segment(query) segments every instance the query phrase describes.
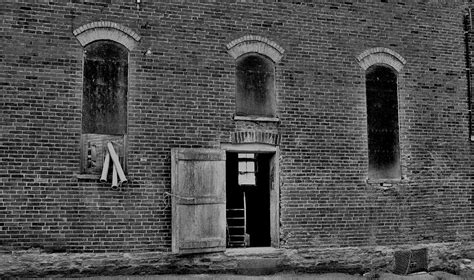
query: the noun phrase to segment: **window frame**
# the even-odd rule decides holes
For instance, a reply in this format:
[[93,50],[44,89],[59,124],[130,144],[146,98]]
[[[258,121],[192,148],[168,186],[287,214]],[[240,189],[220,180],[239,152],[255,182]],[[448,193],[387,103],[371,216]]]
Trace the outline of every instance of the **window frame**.
[[[258,167],[255,153],[238,153],[238,170],[239,174],[238,179],[238,185],[242,187],[245,186],[256,186],[256,180],[257,182],[256,175],[257,177]],[[252,174],[253,180],[254,184],[247,184],[241,183],[240,178],[241,180],[241,175],[249,175],[247,174]],[[249,165],[248,167],[247,163],[253,163],[253,170],[248,170]],[[246,163],[245,166],[245,170],[241,170],[241,166],[240,163]],[[246,155],[245,157],[243,156],[241,158],[241,155]]]
[[[403,118],[402,113],[404,109],[401,105],[403,91],[400,86],[400,80],[403,78],[401,74],[404,67],[407,62],[400,54],[395,51],[385,47],[373,47],[361,52],[356,58],[359,65],[362,68],[363,72],[364,86],[365,84],[366,76],[366,72],[368,68],[374,65],[380,65],[392,68],[397,78],[397,89],[398,115],[399,141],[398,143],[399,147],[399,152],[400,178],[394,179],[381,179],[369,178],[368,169],[368,164],[367,167],[367,183],[379,183],[384,186],[406,179],[404,176],[403,149],[403,143],[400,137],[403,133]],[[364,88],[364,93],[365,99],[367,94],[365,87]],[[367,104],[365,108],[367,111]],[[367,158],[368,156],[368,150],[367,152]]]
[[[367,68],[365,72],[366,93],[366,101],[367,133],[367,145],[368,165],[367,174],[368,180],[401,180],[402,174],[400,139],[400,111],[398,83],[398,75],[397,71],[388,65],[380,64],[374,64]],[[369,82],[369,75],[375,75],[377,71],[381,71],[382,68],[384,72],[388,70],[395,80],[394,83],[394,95],[390,98],[395,99],[395,104],[388,104],[389,105],[396,106],[396,112],[393,114],[396,119],[396,124],[389,128],[392,132],[396,130],[396,139],[392,139],[394,146],[391,147],[391,152],[395,157],[394,162],[390,163],[396,169],[392,176],[385,176],[390,173],[389,168],[376,168],[371,166],[371,163],[374,151],[383,148],[379,145],[371,148],[371,129],[375,128],[370,126],[371,120],[368,118],[373,117],[377,118],[378,115],[373,116],[369,116],[369,106],[373,104],[369,104],[369,90],[367,86]],[[384,104],[385,106],[378,111],[387,111],[387,104]],[[374,163],[376,165],[381,163],[380,160]],[[376,138],[380,139],[381,136],[376,134]],[[381,127],[375,127],[379,129]]]
[[[280,121],[278,117],[278,99],[277,78],[277,74],[278,74],[276,66],[281,60],[285,52],[285,49],[275,42],[259,35],[251,35],[249,34],[233,40],[225,45],[228,53],[234,60],[234,62],[243,55],[252,53],[256,53],[264,56],[268,58],[273,62],[274,72],[274,88],[275,108],[273,117],[257,116],[240,116],[234,113],[233,118],[234,121],[245,121],[268,122],[273,122],[277,123]],[[235,89],[234,95],[235,97],[236,91]]]
[[[124,172],[127,173],[128,151],[128,100],[130,85],[129,87],[130,69],[130,49],[121,43],[113,40],[105,39],[97,39],[88,43],[87,45],[83,46],[82,74],[83,86],[81,97],[81,125],[80,148],[80,162],[79,166],[80,170],[78,178],[87,179],[92,178],[96,178],[101,175],[98,170],[90,172],[87,171],[88,152],[89,152],[87,147],[90,136],[94,137],[95,134],[97,138],[103,137],[103,139],[98,141],[103,143],[101,145],[104,151],[101,152],[105,154],[105,149],[107,142],[112,142],[118,154]],[[124,129],[123,134],[111,134],[89,133],[84,133],[84,107],[85,89],[85,81],[86,75],[85,71],[86,55],[87,48],[92,44],[97,44],[102,42],[114,45],[126,52],[126,65],[127,67],[125,75],[126,79],[126,89],[124,95],[124,106],[125,110],[124,115]],[[98,162],[104,161],[99,159]]]
[[[270,58],[262,54],[255,52],[249,52],[238,57],[235,61],[235,118],[263,118],[264,120],[274,119],[277,115],[277,101],[276,78],[276,67],[274,61]],[[239,68],[246,62],[255,58],[260,61],[267,71],[264,71],[270,75],[265,82],[265,100],[258,106],[248,109],[248,103],[255,104],[257,97],[255,96],[257,92],[251,92],[254,94],[250,97],[248,96],[250,92],[243,90],[243,85],[249,81],[247,80],[241,81],[242,76],[239,72]],[[251,69],[246,69],[246,71],[251,71],[256,68]],[[248,100],[245,99],[246,96]]]

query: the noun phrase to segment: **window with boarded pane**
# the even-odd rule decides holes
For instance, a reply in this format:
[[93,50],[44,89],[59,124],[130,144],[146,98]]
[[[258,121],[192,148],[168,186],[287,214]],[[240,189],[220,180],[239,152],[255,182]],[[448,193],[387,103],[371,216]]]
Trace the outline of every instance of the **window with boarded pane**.
[[82,171],[85,173],[100,173],[102,166],[102,162],[105,155],[106,146],[108,142],[112,142],[116,148],[123,162],[125,136],[127,132],[127,98],[128,82],[127,78],[128,74],[128,50],[120,44],[110,41],[103,40],[93,42],[85,47],[84,64],[82,123]]
[[267,57],[257,54],[252,53],[239,57],[236,62],[237,63],[236,72],[236,85],[237,89],[236,96],[236,115],[243,116],[258,116],[273,117],[276,113],[276,102],[274,84],[274,66],[272,61]]
[[366,76],[367,115],[368,131],[369,171],[369,178],[374,179],[397,179],[401,177],[400,162],[399,139],[398,107],[397,90],[397,76],[393,69],[385,66],[375,65],[367,69]]

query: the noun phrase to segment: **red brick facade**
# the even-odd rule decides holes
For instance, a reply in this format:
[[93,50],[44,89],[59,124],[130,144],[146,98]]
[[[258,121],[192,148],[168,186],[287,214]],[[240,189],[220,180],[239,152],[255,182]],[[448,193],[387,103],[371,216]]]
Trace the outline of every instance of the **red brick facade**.
[[[467,6],[459,1],[269,1],[141,1],[139,8],[134,1],[100,0],[44,1],[36,0],[2,2],[0,70],[1,99],[0,246],[11,248],[43,247],[73,252],[136,251],[148,250],[169,252],[171,248],[171,210],[166,192],[171,189],[171,148],[219,148],[222,144],[248,138],[279,146],[279,232],[279,245],[284,248],[314,248],[472,241],[474,229],[473,194],[474,168],[474,143],[469,141],[466,68],[463,20]],[[98,177],[80,175],[83,78],[83,51],[78,28],[91,24],[89,28],[103,27],[100,22],[114,23],[117,35],[129,36],[128,85],[128,126],[126,161],[127,182],[119,192],[98,182]],[[399,55],[405,62],[398,73],[399,124],[402,180],[367,180],[368,157],[365,82],[365,71],[358,61],[360,55],[373,48],[385,48]],[[276,118],[268,120],[235,119],[235,60],[227,48],[231,42],[249,35],[256,36],[281,59],[275,63]]]

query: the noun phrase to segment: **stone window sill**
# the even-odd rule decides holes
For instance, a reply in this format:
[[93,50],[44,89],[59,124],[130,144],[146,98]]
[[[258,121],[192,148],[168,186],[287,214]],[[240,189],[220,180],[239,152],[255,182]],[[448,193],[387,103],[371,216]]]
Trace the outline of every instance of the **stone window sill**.
[[[78,180],[91,181],[99,181],[101,175],[99,174],[74,174],[74,175]],[[126,172],[125,175],[128,179],[128,175]]]
[[397,189],[398,185],[401,183],[408,181],[408,178],[404,177],[403,178],[389,179],[368,179],[367,178],[366,183],[376,189],[384,190]]
[[236,121],[248,121],[267,122],[280,122],[280,119],[277,117],[270,117],[252,116],[238,116],[236,115],[232,118]]
[[96,174],[75,174],[75,177],[80,180],[96,180],[98,181],[100,177],[100,175]]
[[367,179],[366,182],[370,184],[392,184],[399,183],[403,181],[402,178],[398,178],[394,179]]

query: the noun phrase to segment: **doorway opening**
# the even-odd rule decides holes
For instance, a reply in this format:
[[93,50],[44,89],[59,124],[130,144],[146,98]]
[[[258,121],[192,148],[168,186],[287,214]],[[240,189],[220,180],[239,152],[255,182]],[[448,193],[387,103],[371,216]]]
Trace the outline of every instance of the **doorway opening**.
[[227,152],[226,157],[226,212],[227,210],[226,242],[228,248],[241,247],[268,247],[272,245],[271,220],[271,195],[273,187],[274,171],[274,153],[236,152]]

